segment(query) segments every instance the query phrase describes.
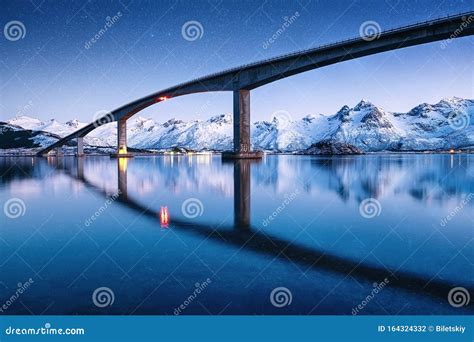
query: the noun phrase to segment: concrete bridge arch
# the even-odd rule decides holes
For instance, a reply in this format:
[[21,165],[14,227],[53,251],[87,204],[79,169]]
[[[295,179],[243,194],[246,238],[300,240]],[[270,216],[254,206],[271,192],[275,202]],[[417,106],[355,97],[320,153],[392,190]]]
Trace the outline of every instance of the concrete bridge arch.
[[186,82],[154,93],[118,108],[97,120],[38,152],[38,155],[43,155],[73,139],[77,139],[78,155],[82,155],[83,137],[99,126],[112,121],[117,121],[117,156],[128,156],[126,140],[126,123],[129,118],[144,109],[154,104],[173,98],[195,93],[221,91],[233,91],[234,157],[253,158],[261,155],[250,151],[250,96],[251,90],[278,80],[311,70],[353,59],[384,52],[432,42],[469,36],[474,34],[474,11],[460,14],[428,21],[381,32],[377,37],[360,37],[293,53],[234,68]]

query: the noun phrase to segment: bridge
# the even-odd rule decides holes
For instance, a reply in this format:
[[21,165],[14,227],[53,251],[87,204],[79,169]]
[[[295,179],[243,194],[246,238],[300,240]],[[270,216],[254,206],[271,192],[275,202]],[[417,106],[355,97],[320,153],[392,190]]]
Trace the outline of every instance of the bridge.
[[364,36],[293,53],[241,66],[199,78],[156,92],[118,108],[38,152],[38,155],[44,155],[56,148],[63,146],[73,139],[77,139],[77,156],[83,156],[83,138],[94,129],[110,122],[117,121],[117,153],[113,156],[122,157],[128,157],[133,156],[127,152],[126,133],[126,123],[129,118],[145,108],[172,98],[197,93],[220,91],[233,91],[233,152],[226,155],[235,158],[257,158],[261,157],[261,152],[251,150],[250,131],[250,92],[254,89],[278,80],[311,70],[353,59],[384,52],[432,42],[469,36],[474,34],[474,11],[423,22],[381,32],[374,36]]

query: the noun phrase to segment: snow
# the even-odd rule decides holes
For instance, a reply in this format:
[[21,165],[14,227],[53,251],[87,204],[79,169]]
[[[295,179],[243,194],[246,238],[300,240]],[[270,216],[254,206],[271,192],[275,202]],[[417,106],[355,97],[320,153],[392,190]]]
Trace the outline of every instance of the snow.
[[[406,113],[393,113],[376,106],[367,100],[362,100],[352,108],[344,106],[335,114],[330,116],[320,115],[308,115],[296,121],[282,115],[273,118],[269,121],[259,121],[252,124],[251,131],[253,148],[265,150],[286,152],[304,150],[312,144],[320,141],[329,139],[353,145],[367,152],[393,150],[431,150],[470,147],[474,147],[474,100],[453,97],[442,100],[436,104],[421,104]],[[228,113],[215,116],[207,120],[184,121],[172,119],[162,123],[141,116],[133,117],[127,122],[128,134],[128,145],[137,148],[146,148],[165,149],[177,146],[197,150],[228,150],[232,148],[233,140],[232,115]],[[64,137],[87,124],[74,120],[63,123],[53,119],[47,122],[26,116],[10,119],[7,123],[27,129],[45,131]],[[94,130],[84,138],[87,145],[112,147],[116,145],[116,123],[109,123]],[[456,130],[448,123],[452,113],[458,113],[468,120],[466,128]]]
[[30,116],[18,116],[14,118],[7,121],[7,123],[11,124],[12,125],[19,126],[25,129],[40,130],[38,129],[44,125],[44,123],[43,122],[37,119],[29,117]]

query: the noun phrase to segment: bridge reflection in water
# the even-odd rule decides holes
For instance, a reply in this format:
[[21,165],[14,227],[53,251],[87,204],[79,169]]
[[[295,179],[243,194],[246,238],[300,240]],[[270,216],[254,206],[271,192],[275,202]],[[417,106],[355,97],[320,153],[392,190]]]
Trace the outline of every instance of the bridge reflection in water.
[[[451,282],[447,279],[428,279],[420,275],[400,270],[393,270],[380,266],[366,264],[362,261],[352,260],[348,258],[334,254],[329,251],[303,245],[274,236],[269,232],[263,233],[257,226],[252,226],[251,217],[251,172],[252,164],[259,161],[240,160],[222,162],[233,164],[234,196],[234,225],[230,227],[221,227],[217,229],[213,225],[175,218],[171,215],[169,224],[171,229],[182,229],[187,232],[222,243],[232,245],[240,249],[244,249],[277,258],[287,262],[304,265],[310,269],[329,271],[373,282],[377,282],[386,278],[390,279],[390,286],[396,287],[416,293],[445,300],[448,292],[454,287],[459,285]],[[117,189],[119,193],[117,201],[140,214],[148,217],[158,222],[160,208],[149,208],[140,204],[128,195],[127,184],[127,171],[129,160],[125,159],[117,159],[117,168],[118,180]],[[110,192],[100,188],[88,181],[84,174],[84,158],[74,158],[75,170],[73,165],[63,162],[63,158],[53,158],[58,169],[80,181],[89,188],[106,196],[110,196]],[[474,289],[467,284],[465,287],[472,293]]]
[[118,158],[117,160],[118,180],[118,196],[124,200],[125,202],[128,198],[127,177],[127,173],[128,159],[124,158]]
[[[226,160],[222,162],[233,164],[234,180],[234,219],[235,227],[242,228],[250,228],[251,222],[251,172],[250,168],[252,163],[259,163],[261,160],[251,159],[242,159],[238,160]],[[133,204],[132,207],[137,207],[139,204],[134,204],[133,200],[129,200],[127,184],[127,172],[129,159],[125,158],[117,158],[117,193],[120,200],[127,204]],[[88,182],[84,175],[84,158],[75,158],[76,169],[75,175],[65,167],[63,158],[54,158],[59,169],[68,171],[70,175],[82,181],[88,185],[93,187],[97,190],[100,190]]]
[[[251,176],[250,166],[251,160],[241,159],[243,160],[237,160],[233,162],[234,166],[234,220],[236,227],[249,228],[251,223],[250,221],[251,213],[251,183],[250,174]],[[255,162],[259,162],[257,159]]]

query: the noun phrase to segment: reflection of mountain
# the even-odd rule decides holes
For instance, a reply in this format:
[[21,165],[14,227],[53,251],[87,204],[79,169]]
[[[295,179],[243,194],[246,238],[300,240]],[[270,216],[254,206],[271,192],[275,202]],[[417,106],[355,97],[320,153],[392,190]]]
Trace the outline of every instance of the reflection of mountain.
[[[229,197],[233,194],[232,173],[232,165],[221,165],[220,157],[209,155],[197,155],[193,156],[169,156],[136,158],[128,163],[128,186],[140,195],[152,194],[158,191],[175,194],[184,193],[191,191],[211,193],[216,193]],[[106,188],[111,191],[116,187],[116,160],[111,160],[106,163],[85,163],[85,172],[87,176],[93,183]]]
[[469,155],[407,155],[393,156],[368,156],[364,158],[351,157],[347,158],[332,158],[312,160],[312,165],[323,172],[327,178],[328,187],[337,193],[342,199],[346,201],[352,198],[359,201],[369,197],[379,198],[402,194],[406,194],[420,201],[435,201],[442,203],[452,198],[462,198],[474,191],[474,183],[473,178],[474,168],[471,164]]
[[[390,278],[390,285],[425,295],[434,296],[445,298],[446,293],[454,286],[460,283],[454,280],[434,277],[408,269],[392,268],[380,262],[374,264],[366,257],[359,261],[338,253],[333,250],[325,250],[320,246],[316,247],[298,243],[290,235],[290,240],[281,237],[271,232],[263,232],[250,222],[250,195],[249,168],[251,161],[247,160],[225,162],[234,166],[234,184],[240,184],[233,189],[241,188],[243,181],[248,191],[241,192],[237,190],[233,195],[234,199],[234,215],[236,219],[234,225],[226,228],[221,221],[217,226],[207,223],[201,223],[193,220],[184,220],[173,218],[172,229],[180,234],[180,231],[223,244],[227,247],[237,248],[239,252],[251,251],[260,255],[267,255],[273,258],[288,261],[294,265],[301,264],[313,270],[323,270],[333,273],[339,273],[345,276],[349,274],[356,280],[360,278],[372,282],[377,280]],[[125,186],[116,200],[122,205],[143,217],[147,217],[156,222],[158,212],[128,196],[127,181],[123,179]],[[57,165],[58,169],[78,180],[92,192],[101,194],[108,197],[107,192],[91,183],[84,177],[80,175],[80,163],[85,159],[69,159],[67,164],[76,164],[78,173],[74,176],[74,171],[69,169],[75,165]],[[121,165],[118,159],[119,168],[118,173],[126,178],[127,163]],[[468,286],[469,291],[473,290]]]
[[[332,116],[318,115],[310,115],[298,120],[290,120],[288,114],[268,121],[255,122],[252,126],[252,143],[256,149],[276,151],[302,151],[314,143],[327,140],[353,145],[364,151],[401,151],[424,150],[444,150],[454,148],[474,148],[474,100],[450,98],[433,105],[424,103],[414,108],[407,113],[394,113],[386,111],[364,100],[352,108],[345,106]],[[140,117],[132,117],[127,124],[128,146],[138,148],[168,149],[175,146],[184,147],[195,150],[227,150],[232,148],[232,114],[222,114],[203,121],[196,120],[186,121],[172,119],[162,123]],[[45,123],[33,118],[22,116],[8,120],[9,124],[28,130],[48,132],[64,136],[86,125],[74,119],[63,124],[53,119]],[[85,137],[85,144],[110,147],[116,145],[116,123],[110,123],[97,128]],[[38,140],[43,147],[51,142],[46,139]]]
[[[465,154],[451,155],[378,155],[331,157],[293,156],[267,156],[263,162],[251,165],[251,177],[252,191],[264,190],[268,193],[277,195],[293,192],[297,187],[311,197],[316,197],[326,192],[336,193],[344,202],[359,202],[367,197],[382,198],[391,197],[399,199],[405,195],[419,201],[427,202],[434,201],[441,204],[451,200],[458,201],[474,191],[474,167],[471,161],[473,157]],[[214,194],[218,197],[230,198],[233,194],[233,168],[231,164],[222,163],[218,156],[195,156],[136,158],[128,163],[128,187],[139,196],[152,195],[156,193],[185,194],[193,192],[197,193]],[[30,158],[14,158],[15,163],[9,162],[8,158],[0,158],[1,184],[16,183],[22,179],[33,179],[48,177],[50,171],[44,159]],[[91,182],[112,193],[117,189],[117,161],[101,157],[89,157],[84,159],[84,173]],[[74,163],[74,158],[65,157],[58,160],[52,158],[48,163]]]
[[[251,174],[252,184],[262,188],[267,188],[269,193],[291,193],[296,188],[302,189],[309,194],[317,196],[321,192],[335,192],[342,200],[359,202],[368,197],[381,198],[404,194],[420,201],[437,201],[441,203],[452,198],[460,198],[474,191],[474,166],[470,164],[471,155],[367,155],[369,156],[323,157],[295,156],[267,156],[265,162],[255,164],[251,166]],[[128,172],[128,181],[130,188],[142,195],[154,193],[158,190],[177,194],[192,191],[211,193],[226,197],[232,196],[233,190],[232,177],[233,173],[231,165],[221,164],[220,158],[208,156],[202,158],[201,162],[197,162],[197,157],[159,157],[154,160],[152,171],[147,158],[138,158],[129,163]],[[106,185],[112,191],[116,184],[115,177],[116,165],[112,160],[109,164],[93,163],[86,167],[86,174],[96,184]]]
[[21,158],[9,157],[0,158],[0,184],[7,184],[13,181],[22,179],[27,178],[33,178],[34,176],[35,168],[33,164],[29,159],[32,158]]

